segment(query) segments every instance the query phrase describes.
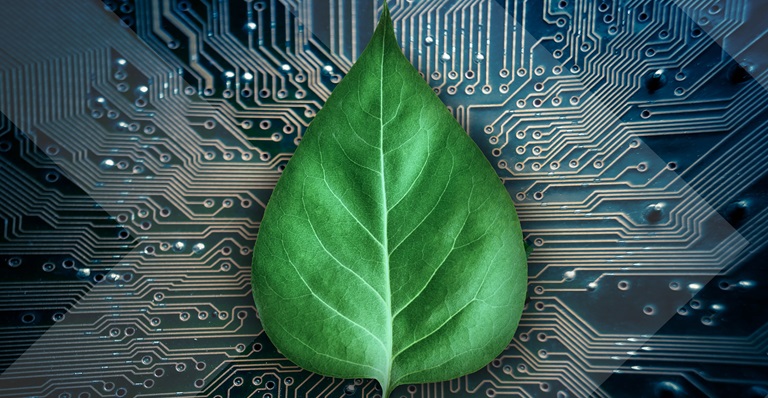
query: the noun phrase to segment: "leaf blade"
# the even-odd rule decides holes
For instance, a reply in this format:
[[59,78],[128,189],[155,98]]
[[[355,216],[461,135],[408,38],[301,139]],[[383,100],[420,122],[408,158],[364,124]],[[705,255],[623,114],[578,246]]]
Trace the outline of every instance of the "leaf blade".
[[527,275],[521,231],[512,202],[487,160],[403,55],[397,43],[387,7],[369,45],[317,115],[275,189],[264,216],[254,252],[253,267],[253,294],[267,335],[287,357],[308,370],[332,376],[377,378],[387,394],[398,384],[446,380],[477,370],[498,354],[511,339],[522,311]]

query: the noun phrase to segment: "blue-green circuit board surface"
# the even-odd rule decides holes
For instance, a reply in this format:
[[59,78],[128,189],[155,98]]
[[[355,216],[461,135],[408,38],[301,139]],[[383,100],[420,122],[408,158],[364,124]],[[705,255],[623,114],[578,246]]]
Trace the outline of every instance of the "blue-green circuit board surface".
[[[303,371],[279,354],[262,331],[250,292],[250,260],[260,220],[273,187],[311,120],[368,42],[382,6],[381,0],[135,0],[0,1],[0,342],[0,397],[381,397],[375,381],[326,378]],[[398,387],[393,397],[767,397],[768,387],[768,3],[761,0],[389,0],[397,36],[407,56],[491,161],[515,202],[527,242],[535,248],[529,260],[529,299],[515,338],[498,358],[476,373],[449,382]]]

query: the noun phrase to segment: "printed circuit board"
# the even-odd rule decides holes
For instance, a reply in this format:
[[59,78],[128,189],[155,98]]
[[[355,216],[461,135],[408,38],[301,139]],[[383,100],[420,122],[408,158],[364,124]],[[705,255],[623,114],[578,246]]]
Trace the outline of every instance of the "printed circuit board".
[[[310,122],[366,45],[382,7],[381,0],[193,0],[5,1],[0,12],[0,263],[0,397],[381,397],[375,381],[326,378],[303,371],[279,354],[262,331],[251,297],[250,262],[262,214],[272,189]],[[444,383],[400,386],[393,397],[768,397],[768,71],[768,3],[758,0],[399,0],[388,2],[403,51],[494,165],[515,203],[527,242],[535,248],[529,260],[529,301],[514,339],[499,357],[479,372]]]

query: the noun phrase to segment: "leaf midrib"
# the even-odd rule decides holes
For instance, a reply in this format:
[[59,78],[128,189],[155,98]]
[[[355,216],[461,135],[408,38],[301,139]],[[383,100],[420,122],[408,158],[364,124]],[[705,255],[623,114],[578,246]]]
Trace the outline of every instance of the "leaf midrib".
[[[381,189],[382,233],[382,251],[386,282],[386,304],[385,308],[388,327],[387,326],[388,335],[386,339],[387,350],[386,355],[387,368],[384,374],[387,379],[380,381],[384,398],[389,395],[392,368],[393,346],[393,327],[392,306],[389,251],[388,250],[388,234],[387,230],[388,218],[388,210],[386,194],[384,136],[384,64],[387,34],[386,29],[391,23],[384,25],[385,30],[382,35],[380,69],[380,89],[379,93],[380,105],[380,112],[379,116],[380,130],[379,142]],[[389,19],[389,11],[385,3],[381,19],[385,18]]]

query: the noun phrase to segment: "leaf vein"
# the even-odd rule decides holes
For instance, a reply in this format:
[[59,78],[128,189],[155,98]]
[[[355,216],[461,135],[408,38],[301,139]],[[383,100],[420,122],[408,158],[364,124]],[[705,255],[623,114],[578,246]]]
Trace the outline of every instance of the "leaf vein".
[[[429,161],[430,156],[429,137],[427,139],[427,159],[423,162],[422,166],[417,175],[409,186],[405,193],[397,200],[395,204],[391,206],[388,210],[388,212],[398,206],[408,195],[412,190],[416,183],[418,181],[426,167],[426,166]],[[405,141],[410,141],[410,138],[407,140]],[[420,128],[419,132],[422,130]]]
[[[349,116],[346,111],[342,106],[341,108],[343,113],[345,117],[345,120],[351,131],[355,136],[367,145],[378,150],[380,148],[370,143],[362,137],[352,125]],[[362,111],[370,116],[379,119],[374,115],[370,114],[369,112],[365,111],[361,103],[359,108],[364,110]],[[358,100],[359,103],[359,97]]]
[[360,275],[352,269],[343,264],[338,258],[329,251],[323,242],[316,230],[309,214],[307,210],[304,196],[304,192],[302,189],[302,205],[306,214],[309,225],[312,230],[313,234],[320,245],[325,252],[340,266],[344,269],[356,276],[362,283],[373,291],[383,304],[386,304],[383,298],[375,288],[366,280]]
[[308,283],[304,278],[301,273],[293,262],[288,254],[288,252],[285,248],[285,244],[286,243],[282,242],[284,251],[286,255],[286,258],[291,266],[292,266],[303,283],[312,294],[312,296],[320,302],[326,307],[332,311],[343,319],[356,326],[371,336],[375,340],[380,343],[385,350],[387,350],[382,340],[368,329],[353,320],[349,318],[343,314],[320,297]]
[[356,362],[340,358],[327,354],[320,352],[316,350],[310,345],[305,342],[297,336],[290,332],[290,330],[278,322],[273,323],[279,326],[290,336],[305,347],[316,354],[323,357],[338,361],[344,363],[355,365],[371,369],[380,374],[382,373],[380,369],[370,365]]
[[349,156],[341,143],[338,138],[335,134],[332,134],[333,139],[335,140],[341,151],[348,160],[355,165],[361,168],[368,170],[377,174],[381,174],[381,172],[361,164],[356,161]]
[[366,232],[379,246],[383,247],[382,242],[357,218],[348,207],[343,200],[343,199],[336,194],[328,183],[327,179],[325,177],[325,172],[323,169],[324,178],[323,176],[323,181],[329,191],[337,200],[342,206],[349,215],[355,220],[358,225],[363,228]]
[[437,328],[411,343],[399,351],[393,357],[392,361],[399,355],[406,351],[413,346],[418,343],[433,335],[440,330],[460,313],[466,309],[473,302],[479,301],[478,296],[479,293],[486,281],[491,265],[501,250],[500,246],[496,251],[487,268],[480,285],[471,299],[458,310],[451,315],[441,324]]
[[433,271],[429,278],[421,289],[417,292],[415,296],[410,300],[393,315],[393,318],[397,317],[399,314],[415,301],[425,291],[441,268],[447,261],[456,248],[455,244],[462,232],[465,227],[470,215],[468,213],[459,232],[454,239],[453,243],[451,248],[446,255]]
[[429,217],[439,205],[444,195],[445,194],[453,176],[453,171],[455,163],[453,157],[452,159],[451,166],[447,180],[445,185],[440,195],[436,201],[434,206],[430,210],[414,228],[402,239],[395,246],[389,253],[390,256],[419,228]]
[[420,342],[424,340],[438,332],[463,311],[471,304],[476,301],[474,298],[469,301],[458,310],[452,314],[441,324],[436,328],[430,332],[418,339],[414,341],[399,351],[393,356],[393,360],[401,354]]

